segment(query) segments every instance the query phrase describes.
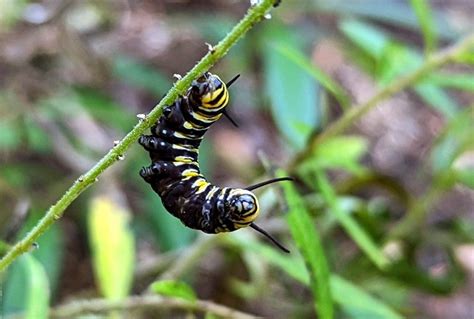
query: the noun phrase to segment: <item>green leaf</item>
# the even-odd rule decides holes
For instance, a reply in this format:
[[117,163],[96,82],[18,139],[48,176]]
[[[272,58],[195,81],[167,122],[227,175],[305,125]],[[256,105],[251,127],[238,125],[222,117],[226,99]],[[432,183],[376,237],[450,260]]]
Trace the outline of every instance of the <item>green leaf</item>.
[[336,275],[331,275],[331,288],[335,300],[341,307],[344,312],[349,315],[350,318],[359,319],[400,319],[404,317],[397,313],[388,306],[370,295],[363,290],[346,280]]
[[9,314],[23,312],[25,318],[34,319],[48,318],[50,292],[47,275],[42,265],[33,257],[29,254],[25,254],[17,259],[8,270],[7,275],[4,292],[2,303],[0,304],[3,308],[1,314]]
[[410,0],[412,7],[416,14],[424,39],[425,47],[425,51],[428,55],[436,49],[437,43],[437,36],[435,28],[435,24],[431,8],[429,1],[425,0]]
[[175,297],[191,301],[198,300],[194,291],[190,286],[185,283],[181,281],[169,280],[162,280],[152,283],[150,290],[157,294],[170,297]]
[[434,72],[428,76],[427,82],[428,82],[434,85],[453,88],[469,91],[474,91],[474,75],[467,73],[459,73],[461,74],[442,72]]
[[[53,296],[56,291],[62,268],[62,264],[64,252],[64,238],[62,230],[57,224],[53,224],[37,241],[38,249],[35,250],[30,254],[41,263],[47,275],[51,292]],[[21,231],[19,233],[18,240],[26,235],[28,231],[34,227],[42,216],[43,212],[33,212],[29,217],[23,226]]]
[[48,318],[49,304],[49,292],[48,279],[45,271],[42,265],[34,258],[27,255],[25,259],[25,265],[27,269],[29,279],[29,283],[27,291],[26,313],[25,318],[32,319]]
[[135,255],[133,234],[128,226],[129,212],[118,206],[109,197],[101,196],[93,199],[90,204],[90,209],[88,221],[88,226],[91,249],[93,254],[93,266],[96,277],[97,283],[103,296],[111,300],[117,300],[127,296],[132,284],[133,276],[134,254]]
[[472,133],[472,129],[474,124],[472,115],[474,111],[474,108],[470,107],[460,112],[452,119],[450,121],[446,127],[445,131],[441,134],[431,152],[431,160],[434,173],[440,174],[449,170],[457,157],[466,150],[474,146],[474,136]]
[[383,55],[386,48],[390,42],[388,37],[384,33],[380,31],[376,28],[367,23],[355,20],[343,20],[339,25],[340,30],[353,42],[367,53],[373,58],[379,60]]
[[269,32],[267,32],[265,38],[264,61],[264,68],[266,95],[270,98],[270,104],[273,117],[280,131],[295,148],[302,149],[313,130],[321,125],[321,114],[317,91],[318,85],[309,74],[303,68],[283,54],[275,49],[276,46],[285,47],[294,47],[299,48],[300,46],[294,35],[287,31],[283,31],[276,29]]
[[420,66],[422,61],[421,57],[416,53],[412,51],[406,46],[391,40],[386,46],[382,55],[377,62],[376,77],[379,82],[384,85],[388,85],[394,79],[403,74]]
[[456,113],[458,113],[461,108],[444,90],[426,81],[423,81],[415,86],[415,91],[422,99],[424,101],[430,105],[436,110],[445,116],[450,119],[454,117]]
[[459,182],[472,189],[474,189],[474,168],[468,168],[464,169],[456,169],[455,172],[456,178]]
[[367,151],[368,145],[367,141],[363,137],[355,136],[338,136],[325,140],[320,144],[319,144],[308,162],[302,165],[303,169],[307,168],[313,171],[320,169],[337,168],[343,168],[356,173],[361,171],[360,166],[358,163],[361,158]]
[[342,211],[339,205],[338,200],[334,191],[323,172],[319,171],[316,175],[316,179],[322,195],[329,207],[331,211],[348,234],[373,263],[380,269],[384,269],[389,265],[389,261],[377,246],[373,240],[357,222],[352,217],[352,216]]
[[[329,282],[330,271],[319,235],[304,204],[303,200],[294,187],[292,183],[282,183],[283,190],[289,207],[288,220],[290,230],[298,248],[304,259],[311,278],[310,285],[314,298],[314,304],[319,317],[323,319],[329,318],[333,318],[334,314],[333,304]],[[279,176],[286,176],[283,172],[279,171]]]
[[349,106],[349,98],[344,89],[322,70],[317,66],[312,64],[310,60],[300,51],[292,47],[287,46],[280,43],[276,43],[273,48],[282,55],[303,69],[309,74],[334,96],[339,102],[341,106],[345,108]]

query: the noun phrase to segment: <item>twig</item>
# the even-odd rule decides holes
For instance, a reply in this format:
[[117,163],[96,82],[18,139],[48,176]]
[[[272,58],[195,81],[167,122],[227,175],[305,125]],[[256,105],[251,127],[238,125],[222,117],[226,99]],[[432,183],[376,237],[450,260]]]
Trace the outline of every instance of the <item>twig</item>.
[[0,260],[0,271],[4,270],[19,256],[28,251],[31,246],[39,236],[43,233],[58,219],[62,216],[66,208],[85,190],[95,182],[97,177],[118,160],[119,156],[123,155],[130,146],[135,143],[139,136],[159,118],[165,105],[170,105],[180,94],[184,94],[186,90],[190,85],[192,81],[207,70],[223,57],[236,42],[250,29],[258,22],[263,19],[265,14],[272,8],[275,0],[262,0],[256,5],[251,7],[239,23],[228,33],[224,39],[215,46],[180,80],[175,83],[175,85],[144,119],[140,122],[90,170],[76,180],[73,184],[58,201],[57,203],[50,207],[44,216],[28,234],[24,238],[14,245],[12,249]]
[[72,318],[76,316],[93,313],[103,313],[116,310],[125,311],[151,309],[155,310],[164,309],[179,309],[213,314],[224,318],[245,319],[251,319],[260,318],[250,314],[244,313],[231,308],[208,301],[201,300],[191,301],[175,298],[167,298],[156,296],[145,295],[143,296],[134,296],[118,301],[112,301],[104,299],[92,299],[72,302],[55,308],[50,311],[50,318]]
[[312,154],[314,150],[322,141],[341,133],[352,125],[362,116],[376,106],[382,101],[416,83],[433,70],[438,68],[450,62],[458,57],[462,53],[474,48],[474,34],[470,34],[463,39],[452,46],[430,57],[420,66],[412,72],[395,80],[388,85],[381,89],[366,102],[360,105],[354,105],[340,118],[327,127],[322,133],[316,136],[302,152],[295,157],[290,166],[293,169],[298,164]]

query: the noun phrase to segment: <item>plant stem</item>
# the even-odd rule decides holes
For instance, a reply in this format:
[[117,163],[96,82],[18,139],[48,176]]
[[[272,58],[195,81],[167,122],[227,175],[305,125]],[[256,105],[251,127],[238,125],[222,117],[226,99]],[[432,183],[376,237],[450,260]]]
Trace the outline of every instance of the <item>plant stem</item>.
[[176,298],[166,298],[158,296],[145,295],[143,296],[133,296],[120,300],[114,301],[103,299],[92,299],[72,302],[52,309],[50,313],[50,318],[72,318],[80,315],[94,313],[104,313],[116,310],[124,311],[141,310],[151,309],[155,310],[160,309],[179,309],[191,311],[195,311],[214,314],[223,318],[248,319],[260,318],[231,308],[208,301],[200,300],[192,301]]
[[455,59],[460,55],[474,49],[474,33],[467,36],[463,39],[452,46],[428,58],[425,62],[412,72],[393,81],[393,82],[381,89],[367,101],[360,105],[352,105],[350,109],[340,118],[324,129],[322,133],[316,136],[310,141],[308,146],[300,153],[293,160],[289,168],[293,169],[306,158],[311,156],[315,149],[322,141],[341,133],[354,124],[362,116],[376,106],[382,101],[414,84],[432,71],[450,62]]
[[4,257],[0,261],[0,272],[5,270],[18,256],[28,251],[38,237],[43,233],[58,219],[62,216],[66,208],[84,191],[94,183],[99,175],[116,162],[139,137],[145,130],[155,123],[161,115],[165,105],[169,105],[187,90],[193,80],[205,72],[225,55],[234,44],[249,30],[258,22],[262,20],[264,16],[272,7],[276,0],[262,0],[260,3],[250,8],[247,13],[233,29],[214,47],[180,80],[179,79],[166,95],[151,111],[145,118],[141,121],[91,169],[75,181],[73,184],[55,204],[51,206],[44,216],[26,236],[12,247]]

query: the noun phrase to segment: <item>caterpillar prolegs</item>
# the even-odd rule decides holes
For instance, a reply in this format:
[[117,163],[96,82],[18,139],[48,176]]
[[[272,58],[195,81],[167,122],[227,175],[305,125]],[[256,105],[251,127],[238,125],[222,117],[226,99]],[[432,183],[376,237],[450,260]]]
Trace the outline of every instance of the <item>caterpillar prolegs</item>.
[[200,172],[198,160],[199,147],[202,139],[208,128],[223,115],[229,116],[224,112],[229,100],[228,87],[239,77],[236,77],[226,84],[216,75],[207,72],[202,76],[193,82],[185,96],[179,98],[171,105],[164,109],[163,114],[151,129],[151,135],[142,135],[139,140],[140,144],[149,152],[152,164],[141,169],[140,174],[160,197],[165,208],[173,215],[179,219],[188,227],[208,233],[230,232],[248,226],[263,234],[285,252],[290,252],[266,232],[254,223],[259,213],[259,204],[257,198],[251,191],[259,187],[272,183],[292,179],[288,177],[272,179],[243,189],[239,188],[219,187],[209,183]]

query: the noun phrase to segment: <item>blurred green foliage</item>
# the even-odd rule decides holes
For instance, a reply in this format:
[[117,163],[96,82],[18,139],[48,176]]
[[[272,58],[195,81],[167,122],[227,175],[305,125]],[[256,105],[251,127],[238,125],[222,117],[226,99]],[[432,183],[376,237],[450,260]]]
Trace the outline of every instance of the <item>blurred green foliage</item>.
[[[154,257],[172,256],[171,270],[197,250],[200,254],[179,278],[153,281],[167,267],[157,264],[146,284],[153,293],[192,300],[209,299],[270,317],[369,318],[400,318],[429,313],[429,309],[414,306],[415,293],[433,297],[440,294],[449,296],[462,287],[464,271],[456,254],[458,246],[474,243],[474,221],[468,215],[474,181],[472,154],[474,146],[474,56],[472,52],[461,54],[458,65],[436,70],[409,88],[407,98],[414,107],[402,120],[394,118],[400,131],[413,129],[404,123],[416,116],[421,124],[417,129],[428,132],[408,151],[401,148],[383,157],[388,164],[399,151],[402,161],[389,169],[377,166],[374,152],[385,129],[363,122],[369,128],[325,139],[289,172],[298,181],[258,193],[262,208],[261,224],[292,248],[287,256],[244,229],[200,250],[196,233],[166,212],[160,200],[138,176],[138,169],[150,162],[145,151],[134,146],[122,161],[68,209],[65,221],[51,227],[38,242],[39,248],[16,261],[2,279],[3,296],[0,315],[24,312],[27,318],[47,318],[47,307],[92,289],[109,299],[122,298],[144,290],[139,266]],[[137,122],[137,113],[146,113],[171,86],[173,73],[185,73],[206,50],[204,42],[216,43],[233,25],[248,4],[204,4],[187,1],[182,4],[167,1],[130,8],[108,2],[88,1],[56,7],[43,2],[0,0],[0,79],[0,228],[2,244],[22,237],[74,179],[90,167]],[[258,26],[213,70],[227,80],[239,72],[243,76],[231,89],[231,113],[241,127],[235,130],[224,120],[213,126],[199,152],[203,172],[219,184],[245,185],[252,182],[239,175],[237,167],[227,158],[235,158],[256,181],[274,173],[273,165],[284,166],[309,147],[309,142],[355,103],[359,81],[341,81],[355,74],[335,72],[316,56],[319,47],[333,41],[344,59],[334,64],[358,70],[371,81],[373,91],[421,66],[440,47],[457,42],[470,26],[460,28],[442,6],[426,0],[284,1],[269,20]],[[107,202],[122,209],[90,209],[95,197],[104,195]],[[37,25],[26,17],[42,7],[50,18]],[[261,149],[272,165],[262,165],[253,154]],[[72,19],[92,8],[98,19]],[[49,34],[51,42],[42,47],[40,31]],[[86,220],[88,210],[98,218]],[[28,31],[40,40],[28,38]]]

